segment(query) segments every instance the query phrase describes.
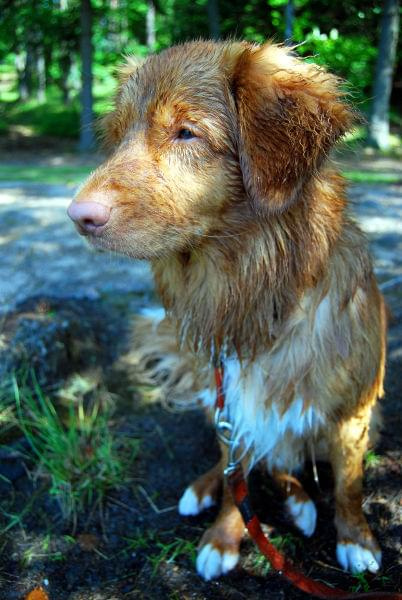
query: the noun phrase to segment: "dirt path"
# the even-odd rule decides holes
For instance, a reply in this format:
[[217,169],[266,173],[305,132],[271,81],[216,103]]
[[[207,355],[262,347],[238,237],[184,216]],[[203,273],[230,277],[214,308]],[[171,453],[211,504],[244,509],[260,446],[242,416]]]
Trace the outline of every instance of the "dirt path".
[[149,292],[152,288],[152,281],[148,265],[143,262],[133,261],[110,254],[93,253],[76,231],[66,215],[66,209],[74,193],[73,187],[39,184],[25,184],[17,183],[0,184],[0,313],[8,311],[18,303],[31,296],[39,294],[63,297],[80,297],[97,298],[104,293]]

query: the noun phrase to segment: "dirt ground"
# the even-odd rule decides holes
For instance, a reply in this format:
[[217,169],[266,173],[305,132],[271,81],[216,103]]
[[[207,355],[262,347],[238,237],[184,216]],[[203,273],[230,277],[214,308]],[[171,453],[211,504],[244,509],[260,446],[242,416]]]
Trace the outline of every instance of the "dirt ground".
[[[81,287],[79,295],[64,287],[58,295],[51,292],[63,285],[63,269],[57,255],[80,256],[83,246],[64,246],[61,241],[69,237],[61,224],[50,262],[48,280],[45,267],[39,269],[41,254],[36,236],[42,221],[31,227],[29,205],[34,209],[40,195],[29,201],[29,191],[20,185],[17,199],[10,188],[0,190],[0,206],[17,211],[7,226],[16,229],[14,238],[2,239],[3,251],[0,257],[0,281],[10,283],[14,257],[22,252],[18,265],[15,283],[18,293],[13,299],[12,285],[1,287],[4,304],[0,342],[0,375],[17,366],[21,357],[29,358],[44,386],[56,385],[77,373],[97,372],[99,389],[109,391],[117,406],[110,427],[140,439],[140,451],[133,465],[131,482],[110,494],[102,509],[79,515],[76,525],[62,519],[59,504],[46,493],[46,480],[34,478],[32,466],[15,450],[22,440],[11,436],[2,440],[0,471],[0,596],[1,600],[22,600],[31,589],[42,585],[51,600],[189,599],[193,600],[306,599],[264,564],[248,538],[243,542],[240,565],[230,574],[213,582],[203,582],[194,570],[194,550],[203,531],[214,519],[217,509],[211,508],[197,518],[182,518],[177,513],[177,502],[186,485],[215,462],[219,454],[214,433],[197,410],[174,414],[155,402],[143,400],[133,386],[132,374],[124,369],[121,360],[130,347],[130,320],[133,313],[154,300],[148,272],[135,265],[116,266],[88,253],[81,257],[76,270],[74,260],[67,264],[69,277]],[[252,501],[268,531],[307,575],[348,590],[402,591],[402,488],[402,285],[397,283],[384,292],[393,312],[389,335],[389,357],[384,405],[384,425],[381,439],[366,469],[364,510],[383,551],[383,568],[379,574],[356,578],[342,572],[336,563],[331,472],[326,465],[319,465],[319,487],[314,483],[311,466],[306,467],[305,483],[318,507],[317,533],[307,541],[294,529],[284,514],[282,503],[271,482],[257,470],[250,479]],[[402,275],[400,216],[402,212],[401,185],[385,186],[356,186],[352,193],[377,258],[376,269],[380,280],[386,282]],[[13,515],[21,515],[17,525],[10,527]],[[50,243],[52,225],[49,220],[46,243]],[[125,281],[116,289],[112,283],[120,278]],[[60,224],[61,212],[51,212]],[[83,273],[84,260],[92,265]],[[133,269],[135,283],[128,284]]]

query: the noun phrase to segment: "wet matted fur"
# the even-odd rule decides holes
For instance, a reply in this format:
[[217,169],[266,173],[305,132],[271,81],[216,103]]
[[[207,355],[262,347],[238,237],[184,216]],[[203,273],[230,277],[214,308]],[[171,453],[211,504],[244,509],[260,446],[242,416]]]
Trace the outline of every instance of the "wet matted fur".
[[[385,308],[373,275],[365,238],[348,213],[345,183],[326,157],[334,144],[350,127],[353,117],[337,79],[316,65],[299,60],[289,49],[269,43],[261,46],[237,42],[194,42],[168,49],[139,63],[129,59],[122,69],[114,110],[102,120],[104,138],[113,153],[89,178],[74,200],[71,213],[81,231],[96,247],[107,248],[150,261],[167,317],[144,320],[140,326],[139,360],[151,366],[151,374],[172,397],[198,398],[211,410],[214,396],[211,357],[218,339],[224,352],[226,408],[236,435],[247,450],[246,469],[260,462],[272,473],[284,495],[288,513],[305,535],[313,535],[317,511],[296,477],[314,445],[318,453],[330,461],[334,470],[338,560],[344,569],[378,571],[381,553],[362,512],[362,461],[370,430],[374,431],[373,408],[382,391],[385,354]],[[215,523],[203,534],[196,566],[203,578],[211,579],[235,567],[244,527],[223,481],[222,509]],[[216,501],[222,481],[222,462],[187,489],[178,504],[182,515],[196,514]]]

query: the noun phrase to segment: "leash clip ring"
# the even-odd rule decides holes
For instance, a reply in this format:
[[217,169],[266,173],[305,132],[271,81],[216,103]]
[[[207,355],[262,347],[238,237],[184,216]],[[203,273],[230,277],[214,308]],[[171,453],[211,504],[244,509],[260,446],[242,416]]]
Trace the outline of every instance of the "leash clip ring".
[[222,412],[223,412],[221,408],[216,408],[214,420],[217,435],[220,441],[222,441],[225,445],[230,446],[233,442],[232,434],[233,428],[231,422],[227,421],[222,418]]
[[223,418],[222,417],[222,409],[217,408],[215,412],[214,422],[218,439],[228,447],[228,462],[226,467],[224,470],[224,475],[227,476],[231,474],[238,466],[243,459],[247,452],[244,448],[238,457],[237,454],[240,447],[239,441],[232,437],[233,427],[231,423]]

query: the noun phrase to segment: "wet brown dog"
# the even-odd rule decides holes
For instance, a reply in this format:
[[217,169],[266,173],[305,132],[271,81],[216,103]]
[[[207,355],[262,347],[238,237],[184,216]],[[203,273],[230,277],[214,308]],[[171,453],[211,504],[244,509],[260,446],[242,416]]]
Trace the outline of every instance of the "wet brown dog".
[[[385,324],[384,304],[376,286],[364,237],[348,214],[344,182],[327,161],[328,151],[350,125],[352,119],[336,78],[317,66],[300,61],[284,48],[268,44],[194,42],[171,48],[136,65],[131,59],[123,66],[114,110],[103,120],[104,136],[114,153],[91,175],[68,210],[71,217],[93,245],[151,261],[156,284],[169,317],[143,343],[143,356],[159,355],[162,367],[168,356],[171,376],[164,387],[186,388],[177,374],[199,367],[188,385],[210,410],[213,404],[210,361],[216,339],[221,341],[224,352],[227,411],[236,436],[247,452],[245,465],[248,470],[257,462],[265,464],[283,491],[291,518],[307,536],[314,532],[317,509],[295,476],[314,447],[318,456],[329,459],[334,470],[338,561],[345,569],[378,571],[382,555],[362,513],[362,459],[368,443],[369,429],[374,430],[373,407],[382,390],[384,368]],[[222,509],[214,525],[205,532],[200,544],[196,569],[208,580],[235,567],[244,526],[224,484]],[[187,489],[178,504],[182,515],[195,514],[215,502],[222,479],[222,462]],[[184,352],[173,347],[171,330],[174,326]]]

